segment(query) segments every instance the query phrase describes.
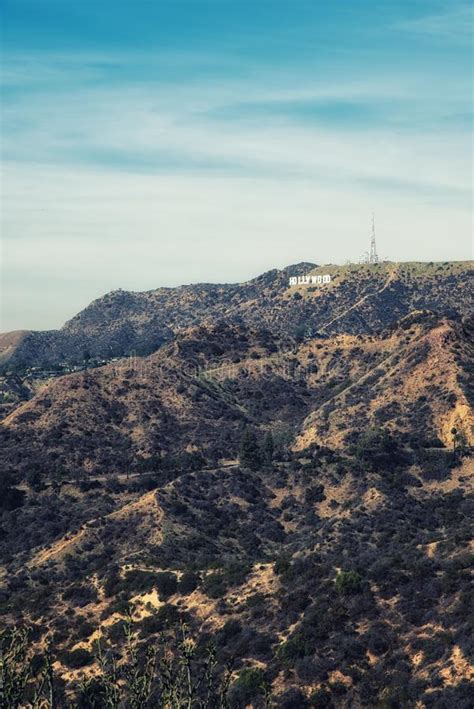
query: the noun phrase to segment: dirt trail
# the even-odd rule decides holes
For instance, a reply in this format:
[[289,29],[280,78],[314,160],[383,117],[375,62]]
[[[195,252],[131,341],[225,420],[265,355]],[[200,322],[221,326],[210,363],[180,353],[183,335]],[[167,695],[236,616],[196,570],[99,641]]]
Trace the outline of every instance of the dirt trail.
[[28,563],[28,567],[32,567],[43,564],[67,551],[85,537],[86,529],[82,529],[68,537],[63,537],[52,545],[39,551]]
[[[296,440],[295,450],[300,450],[306,447],[304,442],[307,429],[316,418],[318,414],[325,406],[333,401],[338,399],[354,388],[362,384],[373,375],[375,369],[372,369],[368,372],[367,372],[343,389],[324,401],[319,407],[312,411],[308,417],[303,421],[302,428],[303,432]],[[378,362],[375,368],[378,368],[389,362],[389,360],[394,358],[400,353],[396,352],[387,355]],[[383,375],[386,376],[390,373],[390,370]]]
[[342,313],[326,323],[319,328],[320,332],[326,330],[329,326],[341,319],[345,317],[348,313],[358,308],[361,304],[367,300],[376,296],[383,292],[391,283],[394,279],[396,274],[396,270],[394,268],[388,275],[387,279],[383,286],[379,289],[374,292],[368,294],[364,296]]
[[[101,526],[98,526],[99,518],[92,518],[83,524],[81,529],[74,533],[61,538],[47,547],[36,552],[27,565],[29,569],[45,563],[51,560],[61,558],[68,552],[72,551],[79,543],[93,536],[100,542],[100,534]],[[154,516],[153,525],[156,535],[153,543],[161,543],[163,538],[161,529],[164,513],[158,502],[156,491],[154,490],[145,494],[138,499],[133,501],[106,515],[101,519],[122,519],[135,514],[145,514]]]

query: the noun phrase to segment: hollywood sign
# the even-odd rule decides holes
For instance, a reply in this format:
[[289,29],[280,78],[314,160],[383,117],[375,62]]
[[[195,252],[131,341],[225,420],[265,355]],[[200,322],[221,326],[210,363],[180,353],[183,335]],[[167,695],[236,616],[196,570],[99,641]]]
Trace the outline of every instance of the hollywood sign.
[[289,286],[300,285],[311,285],[309,284],[317,285],[326,284],[331,282],[331,275],[328,274],[324,275],[314,275],[298,276],[294,276],[289,278]]

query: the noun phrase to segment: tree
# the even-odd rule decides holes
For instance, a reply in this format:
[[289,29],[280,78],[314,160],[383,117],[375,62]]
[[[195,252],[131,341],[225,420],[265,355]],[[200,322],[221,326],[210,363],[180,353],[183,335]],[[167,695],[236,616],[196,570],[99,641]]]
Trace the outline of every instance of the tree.
[[466,452],[469,446],[467,436],[464,430],[453,427],[451,431],[453,443],[453,450],[461,454],[461,455]]
[[240,446],[239,459],[242,466],[254,471],[258,470],[261,466],[262,462],[262,454],[259,446],[257,437],[254,431],[248,428],[246,428],[243,433]]
[[28,472],[26,476],[26,480],[28,484],[34,492],[39,492],[45,489],[45,485],[42,477],[41,470],[37,467],[32,467]]
[[265,436],[263,443],[262,450],[263,462],[266,467],[271,467],[273,461],[274,449],[274,444],[273,437],[271,431],[268,431]]
[[25,499],[25,492],[22,490],[14,486],[14,481],[11,475],[7,473],[0,476],[0,510],[12,511],[22,506]]

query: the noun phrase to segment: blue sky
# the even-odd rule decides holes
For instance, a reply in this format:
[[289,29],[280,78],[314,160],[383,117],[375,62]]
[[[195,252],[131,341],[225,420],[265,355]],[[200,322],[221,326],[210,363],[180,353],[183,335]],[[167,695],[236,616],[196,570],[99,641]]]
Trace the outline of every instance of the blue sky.
[[305,259],[320,263],[356,261],[367,247],[371,211],[375,209],[380,253],[394,260],[471,259],[472,4],[463,1],[281,0],[2,0],[2,169],[3,329],[56,327],[95,297],[116,287],[139,290],[188,282],[244,280],[264,270]]

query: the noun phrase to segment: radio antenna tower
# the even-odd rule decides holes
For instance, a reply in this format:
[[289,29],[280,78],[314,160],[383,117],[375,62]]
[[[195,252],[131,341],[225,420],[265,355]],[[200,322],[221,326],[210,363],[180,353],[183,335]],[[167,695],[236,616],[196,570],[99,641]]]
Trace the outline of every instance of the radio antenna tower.
[[369,259],[369,263],[373,264],[377,264],[379,262],[379,258],[377,254],[376,246],[375,229],[375,220],[374,213],[372,213],[372,224],[371,239],[371,243]]

